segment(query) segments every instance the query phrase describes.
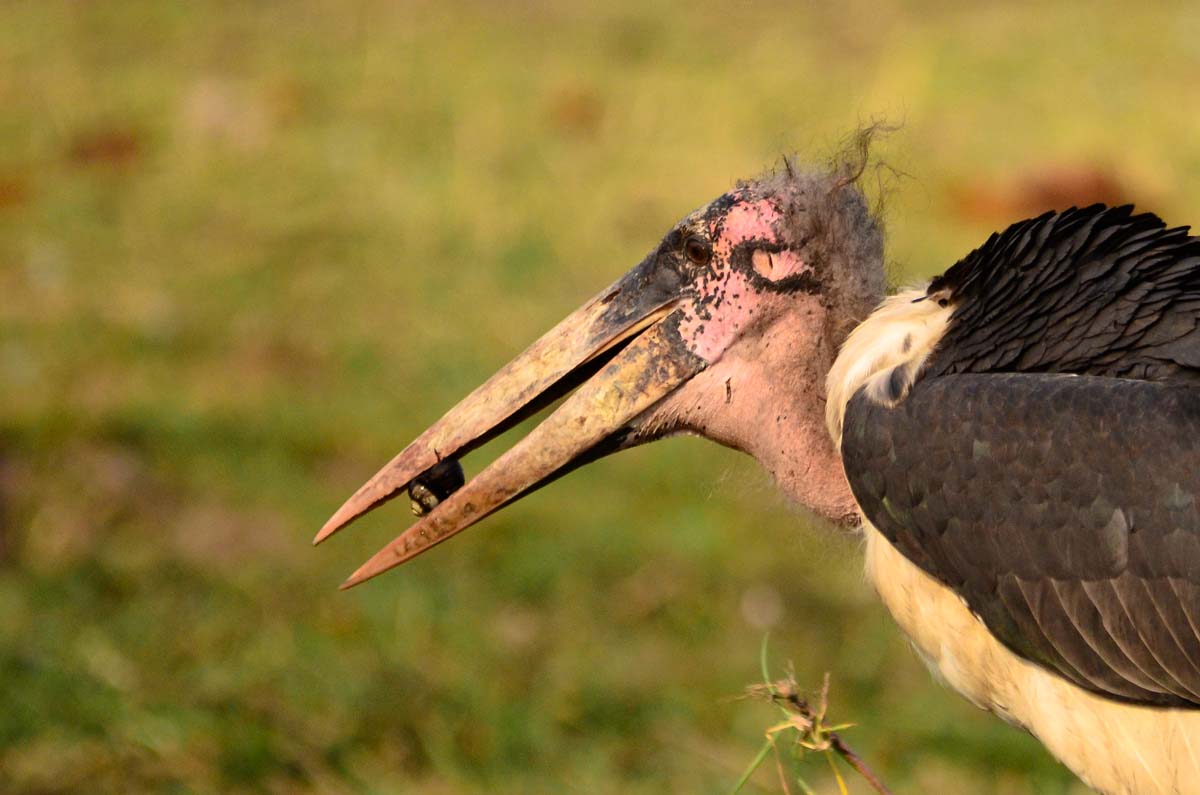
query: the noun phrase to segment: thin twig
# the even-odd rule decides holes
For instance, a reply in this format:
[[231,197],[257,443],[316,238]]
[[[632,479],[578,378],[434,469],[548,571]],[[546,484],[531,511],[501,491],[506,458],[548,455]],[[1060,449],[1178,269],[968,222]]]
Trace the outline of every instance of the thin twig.
[[785,795],[792,795],[787,780],[778,746],[774,743],[772,743],[777,774],[782,788]]
[[833,732],[829,735],[831,742],[831,747],[861,776],[881,795],[893,795],[887,787],[874,773],[867,765],[841,738],[837,733]]

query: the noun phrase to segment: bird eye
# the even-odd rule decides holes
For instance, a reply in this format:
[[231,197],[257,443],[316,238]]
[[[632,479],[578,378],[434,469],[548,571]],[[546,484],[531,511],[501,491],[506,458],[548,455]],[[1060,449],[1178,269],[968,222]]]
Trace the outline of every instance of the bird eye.
[[712,250],[706,241],[696,236],[692,236],[687,238],[684,245],[684,251],[688,259],[693,263],[699,265],[706,265],[711,261],[712,255]]

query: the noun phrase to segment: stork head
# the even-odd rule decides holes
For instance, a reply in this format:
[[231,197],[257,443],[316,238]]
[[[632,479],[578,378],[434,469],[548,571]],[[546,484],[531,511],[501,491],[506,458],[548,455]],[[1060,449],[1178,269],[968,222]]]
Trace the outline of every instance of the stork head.
[[[739,186],[676,223],[647,258],[552,329],[461,402],[384,467],[342,506],[315,538],[319,542],[368,511],[406,490],[431,510],[352,575],[343,587],[354,585],[415,556],[564,473],[612,452],[679,432],[697,433],[766,459],[793,433],[792,447],[829,443],[823,432],[823,380],[838,344],[883,295],[882,237],[861,193],[845,169],[803,173],[787,162],[782,170]],[[456,461],[482,443],[564,396],[563,403],[527,436],[464,485]],[[794,492],[819,511],[838,519],[844,503],[821,496],[822,483],[804,480],[804,459],[790,472],[800,480]]]

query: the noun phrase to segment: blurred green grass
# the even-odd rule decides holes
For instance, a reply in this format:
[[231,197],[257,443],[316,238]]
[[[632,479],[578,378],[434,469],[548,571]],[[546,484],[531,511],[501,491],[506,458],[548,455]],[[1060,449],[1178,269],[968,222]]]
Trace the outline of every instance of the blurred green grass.
[[[383,510],[316,552],[309,537],[347,494],[454,401],[566,312],[640,258],[676,218],[795,148],[821,158],[855,125],[879,116],[905,123],[879,152],[906,175],[884,186],[890,262],[899,280],[938,272],[1002,225],[1061,197],[1116,193],[1183,223],[1200,216],[1200,12],[1174,5],[1008,4],[970,10],[933,2],[792,4],[262,3],[45,2],[0,4],[0,607],[0,792],[726,792],[756,751],[773,711],[735,698],[758,677],[758,645],[769,623],[776,666],[792,660],[801,683],[833,670],[832,719],[858,722],[847,738],[899,792],[1069,793],[1083,790],[1028,737],[973,709],[932,681],[862,583],[857,545],[784,504],[752,462],[697,440],[673,440],[598,463],[517,505],[411,566],[346,595],[334,589],[343,576],[407,522],[404,505]],[[806,777],[829,793],[834,784],[817,764]],[[754,786],[779,791],[766,765]]]

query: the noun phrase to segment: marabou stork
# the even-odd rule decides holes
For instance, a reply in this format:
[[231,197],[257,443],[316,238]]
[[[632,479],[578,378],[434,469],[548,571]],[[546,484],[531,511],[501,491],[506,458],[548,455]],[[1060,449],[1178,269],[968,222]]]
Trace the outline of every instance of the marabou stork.
[[[407,560],[576,467],[616,451],[681,432],[700,435],[754,456],[792,498],[836,524],[863,528],[867,577],[928,664],[969,700],[1030,731],[1089,785],[1105,793],[1200,793],[1200,240],[1130,207],[1072,209],[1022,221],[993,236],[925,287],[885,297],[882,231],[847,168],[801,170],[787,162],[779,171],[744,183],[680,221],[642,262],[556,326],[428,429],[346,502],[320,531],[317,542],[406,489],[432,509],[353,574],[342,587],[350,587]],[[562,404],[521,441],[463,486],[457,458],[565,395]]]

